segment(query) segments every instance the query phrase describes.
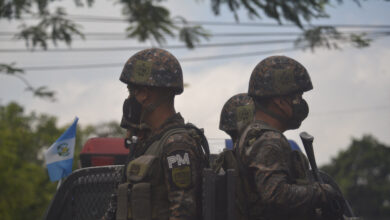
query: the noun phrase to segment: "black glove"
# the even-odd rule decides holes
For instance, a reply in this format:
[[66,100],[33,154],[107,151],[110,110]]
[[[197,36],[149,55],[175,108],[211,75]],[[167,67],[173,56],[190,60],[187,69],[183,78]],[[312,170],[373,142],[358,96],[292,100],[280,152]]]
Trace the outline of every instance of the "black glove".
[[325,195],[325,199],[323,204],[321,208],[322,210],[322,214],[326,219],[330,219],[335,220],[343,219],[344,207],[344,199],[341,195],[340,193],[333,189],[333,187],[328,184],[320,184],[321,187],[324,191]]
[[114,220],[116,217],[117,201],[117,195],[115,193],[111,194],[111,195],[108,207],[104,215],[101,220]]

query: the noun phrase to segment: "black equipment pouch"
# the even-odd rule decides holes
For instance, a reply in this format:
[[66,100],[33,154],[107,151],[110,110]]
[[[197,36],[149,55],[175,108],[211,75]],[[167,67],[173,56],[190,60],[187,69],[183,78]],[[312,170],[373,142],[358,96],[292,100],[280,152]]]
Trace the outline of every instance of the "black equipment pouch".
[[203,220],[237,220],[236,209],[236,199],[235,201],[236,191],[237,173],[234,169],[229,169],[224,173],[215,173],[211,168],[205,168],[203,171],[203,191],[202,195],[203,199],[202,204],[203,202]]
[[149,183],[138,183],[133,185],[131,197],[132,217],[133,220],[151,220],[152,207],[151,204],[151,184]]

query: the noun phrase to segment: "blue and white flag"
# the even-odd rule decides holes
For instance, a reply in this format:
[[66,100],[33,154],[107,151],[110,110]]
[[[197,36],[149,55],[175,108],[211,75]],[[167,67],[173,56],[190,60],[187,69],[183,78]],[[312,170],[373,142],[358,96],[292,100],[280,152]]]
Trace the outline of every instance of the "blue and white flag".
[[53,182],[63,178],[72,173],[72,169],[73,159],[75,144],[76,130],[78,119],[77,116],[73,123],[50,147],[45,153],[45,160],[49,175],[51,181]]

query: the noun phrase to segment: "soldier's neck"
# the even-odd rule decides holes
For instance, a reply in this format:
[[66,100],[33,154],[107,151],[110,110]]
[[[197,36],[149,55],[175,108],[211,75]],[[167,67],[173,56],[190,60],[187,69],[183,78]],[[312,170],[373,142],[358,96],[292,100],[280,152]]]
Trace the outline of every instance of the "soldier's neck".
[[258,120],[266,122],[268,125],[278,130],[283,133],[283,131],[284,133],[287,129],[285,125],[275,118],[267,114],[260,110],[257,110],[255,113],[255,117],[254,115],[255,120]]
[[161,105],[159,106],[145,118],[146,123],[150,126],[152,134],[153,133],[158,133],[161,128],[161,127],[167,119],[173,116],[176,112],[173,106]]

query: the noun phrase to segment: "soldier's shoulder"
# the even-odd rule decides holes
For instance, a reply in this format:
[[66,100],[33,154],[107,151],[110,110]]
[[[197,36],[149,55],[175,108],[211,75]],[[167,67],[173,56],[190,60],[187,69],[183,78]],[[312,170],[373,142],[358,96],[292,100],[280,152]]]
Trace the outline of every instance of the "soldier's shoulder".
[[249,147],[254,146],[271,145],[269,144],[278,146],[283,145],[283,138],[281,134],[277,132],[268,130],[264,130],[260,132],[252,131],[254,132],[248,132],[248,134],[245,138],[245,142],[244,146]]
[[168,136],[165,142],[165,144],[180,143],[193,143],[194,141],[193,137],[190,135],[188,131],[183,131],[179,133],[175,133]]
[[284,139],[282,133],[276,131],[270,130],[264,130],[262,135],[258,138],[261,138],[263,140],[282,140]]
[[164,143],[163,144],[163,151],[167,152],[175,149],[188,150],[193,148],[197,146],[197,142],[195,141],[194,137],[191,136],[190,132],[186,129],[182,130],[178,132],[173,133],[166,137],[166,139]]
[[264,140],[271,139],[283,139],[283,134],[275,129],[274,129],[267,125],[261,122],[255,121],[250,124],[247,129],[248,129],[246,136],[246,139],[260,139]]

